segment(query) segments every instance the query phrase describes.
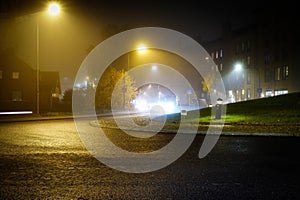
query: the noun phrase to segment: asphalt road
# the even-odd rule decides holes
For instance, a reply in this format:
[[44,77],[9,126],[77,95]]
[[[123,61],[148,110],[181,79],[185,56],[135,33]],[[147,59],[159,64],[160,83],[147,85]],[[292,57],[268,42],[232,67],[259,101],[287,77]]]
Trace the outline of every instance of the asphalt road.
[[[300,199],[300,160],[299,153],[300,137],[289,137],[221,136],[213,150],[203,159],[198,159],[198,152],[204,136],[200,135],[196,137],[193,143],[186,153],[175,162],[164,168],[153,172],[138,174],[121,172],[108,167],[97,160],[88,152],[82,144],[72,120],[48,120],[50,121],[0,123],[0,199],[282,199]],[[127,136],[119,130],[105,130],[106,134],[115,144],[134,152],[152,151],[160,148],[172,140],[174,134],[159,134],[146,141],[132,140],[126,140]]]

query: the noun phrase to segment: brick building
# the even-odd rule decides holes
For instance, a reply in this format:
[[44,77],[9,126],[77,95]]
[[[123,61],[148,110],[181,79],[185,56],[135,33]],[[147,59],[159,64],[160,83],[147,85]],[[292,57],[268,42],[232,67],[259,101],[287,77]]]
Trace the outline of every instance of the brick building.
[[[0,94],[0,111],[31,111],[36,112],[36,103],[37,97],[36,93],[37,89],[36,82],[36,70],[33,69],[28,65],[14,55],[13,51],[5,51],[0,54],[0,87],[1,85]],[[58,72],[40,72],[40,112],[47,112],[53,110],[55,102],[58,102],[61,91],[60,81]]]

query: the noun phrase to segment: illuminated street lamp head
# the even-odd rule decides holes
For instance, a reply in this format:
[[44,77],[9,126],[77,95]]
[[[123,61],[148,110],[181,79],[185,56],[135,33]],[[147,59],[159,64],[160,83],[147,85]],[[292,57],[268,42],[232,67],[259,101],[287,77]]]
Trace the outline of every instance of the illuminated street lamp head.
[[53,2],[49,4],[48,8],[48,12],[50,15],[57,16],[60,12],[60,7],[58,3]]
[[236,63],[234,67],[234,70],[237,71],[241,71],[242,69],[242,64],[240,63]]

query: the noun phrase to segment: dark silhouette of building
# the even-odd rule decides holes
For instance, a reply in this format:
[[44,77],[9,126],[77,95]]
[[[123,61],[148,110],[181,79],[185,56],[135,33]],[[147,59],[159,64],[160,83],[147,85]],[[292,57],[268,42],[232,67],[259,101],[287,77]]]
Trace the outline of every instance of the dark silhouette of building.
[[[36,92],[37,91],[36,70],[33,69],[28,65],[14,55],[13,50],[8,50],[0,54],[0,87],[1,85],[0,93],[0,111],[31,111],[36,112],[36,101],[37,97]],[[61,93],[61,89],[59,76],[59,72],[40,72],[40,112],[46,112],[50,111],[54,109],[54,105],[58,102]]]

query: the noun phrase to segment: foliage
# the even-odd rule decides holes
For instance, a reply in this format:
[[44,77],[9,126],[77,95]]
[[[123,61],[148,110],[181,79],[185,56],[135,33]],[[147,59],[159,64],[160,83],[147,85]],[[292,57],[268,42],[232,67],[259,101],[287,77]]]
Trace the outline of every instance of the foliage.
[[71,104],[72,103],[72,99],[73,89],[68,89],[64,91],[62,100],[64,103],[68,103]]
[[[100,80],[97,87],[96,92],[95,101],[96,109],[100,111],[105,111],[113,109],[119,110],[123,110],[125,107],[128,108],[130,107],[130,103],[133,97],[137,95],[137,90],[135,86],[135,83],[131,76],[127,75],[129,74],[123,70],[118,70],[114,67],[110,67],[105,71]],[[124,84],[125,81],[125,86]]]

